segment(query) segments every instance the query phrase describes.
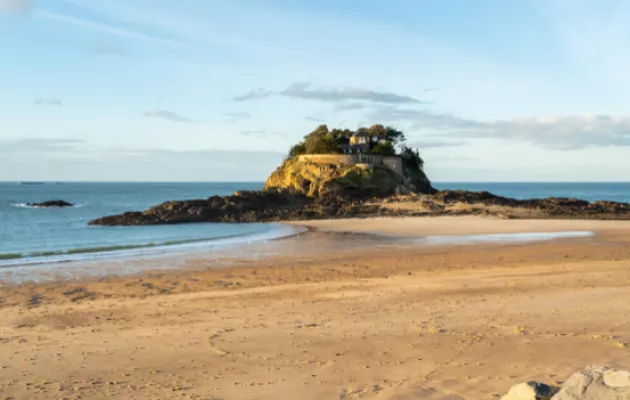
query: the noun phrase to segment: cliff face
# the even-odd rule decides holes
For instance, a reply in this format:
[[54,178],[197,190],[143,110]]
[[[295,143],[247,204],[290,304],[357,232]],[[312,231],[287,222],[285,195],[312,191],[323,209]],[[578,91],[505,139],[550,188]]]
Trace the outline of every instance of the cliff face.
[[386,196],[398,193],[406,194],[411,192],[420,193],[436,193],[435,189],[431,185],[426,176],[414,179],[406,178],[383,166],[375,166],[371,169],[356,165],[347,166],[300,161],[294,158],[286,161],[272,173],[265,183],[264,190],[287,190],[293,193],[314,197],[338,196],[363,197]]

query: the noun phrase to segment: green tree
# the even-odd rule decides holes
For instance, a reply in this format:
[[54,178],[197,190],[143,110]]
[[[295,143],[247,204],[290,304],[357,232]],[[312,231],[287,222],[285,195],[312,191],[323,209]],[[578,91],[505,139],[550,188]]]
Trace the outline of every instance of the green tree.
[[339,153],[340,151],[339,145],[337,144],[334,136],[328,129],[327,125],[320,125],[318,128],[306,136],[304,143],[306,154],[324,154]]
[[371,150],[370,148],[370,153],[377,154],[385,156],[392,156],[396,155],[396,151],[391,142],[386,140],[387,141],[381,141],[372,146]]
[[400,154],[403,166],[403,170],[405,171],[407,176],[417,179],[424,176],[423,168],[424,166],[424,161],[419,154],[418,150],[403,145]]
[[299,155],[306,154],[306,147],[303,140],[290,148],[288,155],[289,159]]
[[406,140],[406,138],[403,132],[396,129],[388,125],[385,129],[385,136],[387,140],[391,141],[392,145],[395,146],[403,145]]

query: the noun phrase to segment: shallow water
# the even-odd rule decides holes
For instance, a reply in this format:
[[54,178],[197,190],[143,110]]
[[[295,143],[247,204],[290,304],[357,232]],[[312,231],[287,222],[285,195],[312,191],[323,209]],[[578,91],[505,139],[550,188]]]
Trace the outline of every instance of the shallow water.
[[[65,259],[87,258],[106,252],[146,252],[159,247],[204,242],[234,240],[241,238],[245,241],[274,234],[279,226],[266,224],[188,224],[165,226],[111,227],[87,226],[90,220],[106,215],[145,209],[165,201],[206,198],[212,195],[227,195],[239,190],[259,189],[262,184],[254,183],[84,183],[29,185],[21,185],[17,183],[0,183],[0,266],[14,264],[19,260],[31,262],[35,259],[58,261]],[[62,208],[40,208],[28,207],[25,203],[38,202],[55,199],[62,199],[73,203],[76,207]]]

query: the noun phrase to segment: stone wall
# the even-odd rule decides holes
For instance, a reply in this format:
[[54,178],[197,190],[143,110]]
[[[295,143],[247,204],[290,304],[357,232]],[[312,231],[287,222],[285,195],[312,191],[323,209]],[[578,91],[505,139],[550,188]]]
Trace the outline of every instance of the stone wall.
[[402,175],[403,171],[401,158],[397,156],[386,156],[367,154],[310,154],[297,156],[299,161],[306,162],[306,161],[318,164],[330,164],[344,166],[348,166],[360,164],[382,165]]
[[306,155],[302,155],[298,156],[299,161],[305,162],[306,161],[318,164],[348,165],[353,165],[359,162],[358,155],[354,154],[310,154]]
[[382,159],[383,164],[390,168],[392,170],[396,172],[401,175],[403,174],[402,160],[401,157],[397,156],[387,156]]

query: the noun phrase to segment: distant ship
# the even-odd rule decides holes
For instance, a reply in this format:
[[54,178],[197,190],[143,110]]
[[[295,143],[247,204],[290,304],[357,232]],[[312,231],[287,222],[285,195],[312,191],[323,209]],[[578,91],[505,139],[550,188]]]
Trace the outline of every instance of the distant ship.
[[19,185],[43,185],[46,183],[44,182],[19,182]]

